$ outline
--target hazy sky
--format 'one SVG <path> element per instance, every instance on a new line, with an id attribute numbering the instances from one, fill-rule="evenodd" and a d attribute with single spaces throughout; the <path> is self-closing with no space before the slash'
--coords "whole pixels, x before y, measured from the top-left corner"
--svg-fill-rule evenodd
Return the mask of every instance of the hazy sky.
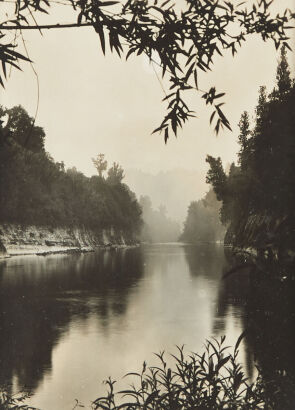
<path id="1" fill-rule="evenodd" d="M 207 154 L 220 156 L 227 162 L 234 160 L 238 148 L 236 142 L 237 133 L 221 132 L 217 138 L 209 124 L 210 109 L 205 108 L 203 102 L 198 95 L 189 97 L 191 108 L 196 110 L 199 118 L 193 119 L 184 128 L 177 139 L 171 138 L 166 146 L 159 135 L 151 135 L 151 131 L 158 126 L 164 112 L 163 92 L 154 72 L 144 57 L 133 57 L 127 62 L 109 53 L 105 58 L 101 51 L 98 37 L 91 28 L 43 31 L 43 37 L 37 32 L 24 32 L 29 52 L 39 76 L 40 86 L 40 103 L 37 124 L 43 126 L 46 132 L 46 148 L 57 161 L 63 160 L 67 166 L 75 166 L 88 175 L 96 173 L 90 158 L 99 153 L 104 153 L 110 162 L 117 161 L 125 168 L 139 168 L 147 172 L 156 172 L 173 168 L 184 168 L 202 170 L 207 167 L 204 160 Z M 216 59 L 213 72 L 206 76 L 201 84 L 203 89 L 212 86 L 227 93 L 225 111 L 234 129 L 243 110 L 253 110 L 257 100 L 257 90 L 260 85 L 265 85 L 270 89 L 273 84 L 278 56 L 272 43 L 264 43 L 256 37 L 247 42 L 233 59 L 229 52 L 225 57 Z M 9 107 L 20 104 L 33 116 L 36 105 L 36 80 L 30 65 L 22 64 L 23 72 L 13 71 L 5 90 L 1 90 L 0 104 Z M 60 17 L 61 22 L 70 22 L 74 20 L 61 7 L 56 10 L 55 17 Z M 275 0 L 275 8 L 295 7 L 294 0 Z M 289 62 L 294 66 L 294 55 L 289 57 Z"/>

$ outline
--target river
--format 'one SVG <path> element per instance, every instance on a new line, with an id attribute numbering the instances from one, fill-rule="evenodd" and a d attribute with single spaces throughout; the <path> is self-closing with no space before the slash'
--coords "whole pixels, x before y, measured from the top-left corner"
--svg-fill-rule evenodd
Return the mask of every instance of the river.
<path id="1" fill-rule="evenodd" d="M 0 381 L 1 385 L 10 385 L 13 391 L 24 389 L 33 392 L 28 403 L 44 410 L 70 410 L 75 406 L 75 398 L 86 406 L 106 390 L 102 382 L 109 376 L 119 381 L 127 372 L 140 370 L 144 359 L 148 364 L 155 363 L 153 353 L 163 350 L 175 353 L 175 345 L 184 345 L 187 351 L 202 351 L 206 338 L 226 334 L 228 344 L 232 345 L 244 329 L 248 314 L 245 310 L 245 293 L 250 288 L 240 282 L 238 294 L 235 290 L 234 279 L 228 286 L 222 277 L 228 266 L 222 245 L 210 245 L 157 244 L 142 246 L 138 248 L 102 251 L 85 254 L 17 257 L 1 261 L 0 266 Z M 241 358 L 250 376 L 253 372 L 253 355 L 249 342 L 241 345 Z M 124 385 L 120 381 L 118 387 Z"/>

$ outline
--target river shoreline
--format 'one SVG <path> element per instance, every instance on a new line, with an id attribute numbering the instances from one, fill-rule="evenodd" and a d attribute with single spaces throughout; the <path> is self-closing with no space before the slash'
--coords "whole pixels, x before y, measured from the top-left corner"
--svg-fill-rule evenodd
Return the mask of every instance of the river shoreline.
<path id="1" fill-rule="evenodd" d="M 133 247 L 139 245 L 138 241 L 133 237 L 122 231 L 111 228 L 107 230 L 105 229 L 98 232 L 83 228 L 66 228 L 58 227 L 60 228 L 14 225 L 6 224 L 0 226 L 0 259 L 6 259 L 15 256 L 33 255 L 44 256 L 55 254 L 67 254 L 93 252 L 97 249 L 115 250 L 121 248 Z"/>
<path id="2" fill-rule="evenodd" d="M 52 249 L 44 248 L 40 249 L 40 248 L 34 250 L 32 249 L 17 249 L 12 252 L 3 254 L 0 255 L 0 260 L 11 259 L 9 258 L 20 256 L 28 256 L 32 255 L 39 256 L 47 256 L 57 254 L 64 254 L 87 253 L 94 252 L 97 250 L 114 250 L 132 248 L 139 247 L 140 243 L 132 245 L 120 245 L 112 244 L 104 246 L 104 245 L 93 247 L 95 248 L 89 247 L 90 248 L 85 247 L 79 248 L 80 247 L 74 248 L 56 248 Z"/>

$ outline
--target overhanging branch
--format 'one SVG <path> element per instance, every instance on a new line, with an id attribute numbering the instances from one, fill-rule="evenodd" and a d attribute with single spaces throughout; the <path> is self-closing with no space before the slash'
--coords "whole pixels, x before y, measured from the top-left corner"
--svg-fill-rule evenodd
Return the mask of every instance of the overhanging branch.
<path id="1" fill-rule="evenodd" d="M 0 25 L 0 30 L 37 30 L 52 29 L 71 28 L 86 27 L 93 26 L 93 24 L 91 23 L 80 23 L 82 24 L 75 23 L 72 23 L 68 24 L 63 24 L 43 25 L 4 25 Z"/>

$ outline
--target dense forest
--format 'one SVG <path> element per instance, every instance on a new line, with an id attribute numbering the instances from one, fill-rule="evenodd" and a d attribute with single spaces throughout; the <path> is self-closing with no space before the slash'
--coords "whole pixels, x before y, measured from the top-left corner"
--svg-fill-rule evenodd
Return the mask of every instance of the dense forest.
<path id="1" fill-rule="evenodd" d="M 225 229 L 220 220 L 219 215 L 221 204 L 217 199 L 215 193 L 211 187 L 204 198 L 198 201 L 194 201 L 190 203 L 186 219 L 184 225 L 184 229 L 180 239 L 182 241 L 191 243 L 204 242 L 210 242 L 223 241 Z"/>
<path id="2" fill-rule="evenodd" d="M 289 260 L 294 250 L 295 236 L 295 217 L 294 213 L 295 203 L 295 176 L 294 172 L 295 156 L 295 118 L 294 114 L 295 100 L 295 89 L 294 82 L 291 78 L 285 48 L 282 48 L 276 76 L 276 85 L 269 95 L 265 87 L 260 87 L 258 101 L 255 112 L 254 123 L 251 127 L 251 118 L 246 111 L 242 115 L 239 124 L 240 132 L 238 138 L 240 149 L 238 156 L 238 164 L 232 163 L 228 176 L 226 175 L 220 158 L 206 157 L 210 167 L 207 176 L 207 182 L 212 184 L 218 200 L 222 201 L 222 206 L 220 212 L 222 221 L 227 227 L 225 242 L 241 248 L 252 247 L 271 258 L 276 257 Z"/>
<path id="3" fill-rule="evenodd" d="M 92 160 L 98 171 L 98 175 L 88 178 L 75 168 L 65 169 L 63 162 L 55 162 L 45 150 L 45 132 L 41 127 L 34 125 L 34 121 L 20 105 L 10 109 L 0 108 L 0 223 L 18 223 L 24 225 L 69 226 L 90 228 L 96 230 L 113 227 L 133 234 L 139 232 L 142 224 L 141 215 L 141 209 L 135 196 L 122 181 L 124 174 L 122 169 L 116 162 L 107 170 L 107 164 L 102 153 Z M 106 170 L 107 176 L 103 177 Z"/>

